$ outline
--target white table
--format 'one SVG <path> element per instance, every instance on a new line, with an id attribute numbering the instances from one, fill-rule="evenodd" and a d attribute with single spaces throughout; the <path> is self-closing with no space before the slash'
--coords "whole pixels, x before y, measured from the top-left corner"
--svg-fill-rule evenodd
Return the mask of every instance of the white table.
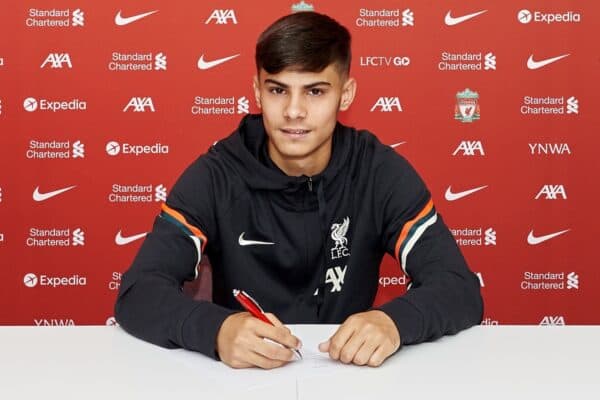
<path id="1" fill-rule="evenodd" d="M 464 399 L 515 398 L 600 399 L 600 326 L 560 326 L 548 327 L 526 326 L 479 326 L 435 342 L 405 347 L 379 368 L 349 366 L 308 357 L 303 361 L 273 371 L 251 370 L 234 370 L 199 354 L 183 350 L 166 350 L 134 338 L 117 327 L 79 327 L 0 327 L 0 398 L 5 399 L 225 399 L 229 398 L 242 399 L 415 399 Z M 291 325 L 292 330 L 304 341 L 306 354 L 310 345 L 328 337 L 335 327 L 330 325 Z"/>

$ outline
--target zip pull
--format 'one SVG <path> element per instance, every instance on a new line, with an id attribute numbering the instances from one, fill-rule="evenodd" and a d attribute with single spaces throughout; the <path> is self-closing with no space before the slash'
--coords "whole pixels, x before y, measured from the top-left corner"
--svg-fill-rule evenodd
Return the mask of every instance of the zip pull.
<path id="1" fill-rule="evenodd" d="M 313 190 L 313 186 L 312 177 L 308 177 L 307 183 L 309 191 L 312 192 Z"/>

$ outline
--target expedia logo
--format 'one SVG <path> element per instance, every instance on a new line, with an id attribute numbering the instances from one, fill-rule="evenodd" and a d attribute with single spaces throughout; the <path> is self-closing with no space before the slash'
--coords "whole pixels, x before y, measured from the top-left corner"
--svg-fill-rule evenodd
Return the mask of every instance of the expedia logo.
<path id="1" fill-rule="evenodd" d="M 481 323 L 481 325 L 490 326 L 494 326 L 499 325 L 499 321 L 488 317 L 484 319 L 483 319 Z"/>
<path id="2" fill-rule="evenodd" d="M 388 286 L 402 286 L 406 285 L 406 277 L 407 276 L 404 275 L 400 276 L 383 276 L 379 278 L 379 286 L 383 287 L 384 288 Z"/>
<path id="3" fill-rule="evenodd" d="M 88 283 L 86 277 L 77 274 L 69 276 L 50 276 L 43 274 L 38 276 L 33 273 L 28 273 L 24 275 L 23 281 L 24 285 L 29 288 L 33 288 L 37 286 L 43 286 L 47 287 L 56 288 L 64 286 L 84 286 Z"/>
<path id="4" fill-rule="evenodd" d="M 543 23 L 547 24 L 560 23 L 577 23 L 581 22 L 581 13 L 569 10 L 565 12 L 551 13 L 536 11 L 531 11 L 527 9 L 522 9 L 517 14 L 518 21 L 523 24 L 536 23 Z"/>
<path id="5" fill-rule="evenodd" d="M 106 144 L 105 149 L 106 153 L 110 156 L 125 155 L 141 156 L 146 155 L 161 155 L 169 153 L 169 146 L 160 143 L 156 143 L 151 145 L 133 144 L 125 143 L 120 143 L 115 141 L 111 141 Z"/>
<path id="6" fill-rule="evenodd" d="M 59 100 L 37 99 L 32 97 L 28 97 L 23 102 L 23 107 L 27 112 L 42 111 L 49 111 L 53 112 L 66 111 L 85 111 L 87 108 L 87 102 L 79 99 L 65 100 Z"/>

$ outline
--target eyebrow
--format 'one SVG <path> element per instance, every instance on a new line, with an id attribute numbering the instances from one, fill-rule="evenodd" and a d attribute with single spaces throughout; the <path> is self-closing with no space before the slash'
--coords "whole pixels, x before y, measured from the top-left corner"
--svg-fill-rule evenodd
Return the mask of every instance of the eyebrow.
<path id="1" fill-rule="evenodd" d="M 332 86 L 330 82 L 324 81 L 319 81 L 317 82 L 311 83 L 303 86 L 303 88 L 308 89 L 321 85 Z M 280 82 L 274 79 L 268 78 L 266 79 L 265 79 L 264 83 L 270 83 L 275 84 L 284 88 L 289 88 L 289 85 L 286 84 L 282 82 Z"/>

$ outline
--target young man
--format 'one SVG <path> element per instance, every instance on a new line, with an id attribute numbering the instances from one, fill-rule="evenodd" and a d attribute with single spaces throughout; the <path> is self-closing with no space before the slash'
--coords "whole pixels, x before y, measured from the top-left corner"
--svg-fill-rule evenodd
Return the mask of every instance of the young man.
<path id="1" fill-rule="evenodd" d="M 214 145 L 184 172 L 170 194 L 130 269 L 124 275 L 114 312 L 122 328 L 143 339 L 165 347 L 184 347 L 219 359 L 233 367 L 277 368 L 292 360 L 301 343 L 282 323 L 341 323 L 335 334 L 319 346 L 320 350 L 345 363 L 378 366 L 403 344 L 417 343 L 455 333 L 480 322 L 483 308 L 478 279 L 468 268 L 454 240 L 432 204 L 430 193 L 409 163 L 367 131 L 358 131 L 337 123 L 337 112 L 347 110 L 354 98 L 357 84 L 350 76 L 350 36 L 348 30 L 329 17 L 309 11 L 282 17 L 260 35 L 256 48 L 257 75 L 254 80 L 255 99 L 263 114 L 246 116 L 233 134 Z M 371 308 L 378 286 L 379 265 L 385 251 L 395 257 L 412 282 L 407 293 L 377 308 Z M 198 264 L 203 254 L 208 255 L 213 269 L 213 302 L 196 301 L 183 295 L 182 282 L 196 278 Z M 264 323 L 241 309 L 231 293 L 235 287 L 247 291 L 264 307 L 275 326 Z"/>

